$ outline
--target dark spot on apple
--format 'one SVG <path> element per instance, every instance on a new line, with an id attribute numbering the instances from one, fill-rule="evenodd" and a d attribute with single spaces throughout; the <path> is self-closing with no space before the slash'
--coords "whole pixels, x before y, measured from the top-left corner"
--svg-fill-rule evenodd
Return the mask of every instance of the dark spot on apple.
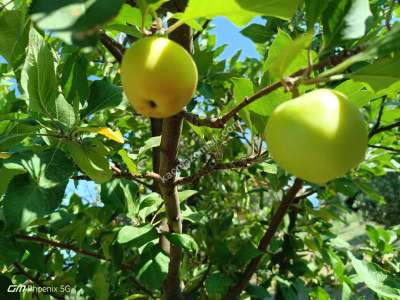
<path id="1" fill-rule="evenodd" d="M 157 106 L 157 104 L 152 100 L 148 100 L 148 103 L 151 108 L 156 108 Z"/>

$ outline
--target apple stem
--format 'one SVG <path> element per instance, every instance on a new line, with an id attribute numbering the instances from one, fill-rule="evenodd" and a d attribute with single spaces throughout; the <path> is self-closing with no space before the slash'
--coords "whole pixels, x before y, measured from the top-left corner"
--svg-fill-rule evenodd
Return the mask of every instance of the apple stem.
<path id="1" fill-rule="evenodd" d="M 164 32 L 167 34 L 170 34 L 171 33 L 181 26 L 182 24 L 183 26 L 184 22 L 183 20 L 179 20 L 173 24 L 167 28 L 168 29 Z"/>

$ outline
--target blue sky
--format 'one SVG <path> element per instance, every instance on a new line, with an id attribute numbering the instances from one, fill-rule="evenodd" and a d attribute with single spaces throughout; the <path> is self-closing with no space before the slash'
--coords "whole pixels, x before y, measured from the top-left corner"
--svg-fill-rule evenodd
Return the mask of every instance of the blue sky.
<path id="1" fill-rule="evenodd" d="M 209 32 L 216 35 L 217 46 L 226 44 L 227 46 L 223 53 L 221 54 L 220 58 L 225 59 L 229 58 L 236 54 L 238 50 L 242 50 L 242 55 L 241 53 L 240 59 L 244 59 L 246 57 L 256 58 L 260 58 L 260 57 L 253 42 L 249 39 L 241 34 L 240 32 L 244 27 L 240 28 L 236 26 L 227 19 L 223 17 L 215 17 L 211 23 L 216 27 Z M 266 22 L 258 16 L 252 20 L 251 24 L 252 23 L 264 24 Z"/>

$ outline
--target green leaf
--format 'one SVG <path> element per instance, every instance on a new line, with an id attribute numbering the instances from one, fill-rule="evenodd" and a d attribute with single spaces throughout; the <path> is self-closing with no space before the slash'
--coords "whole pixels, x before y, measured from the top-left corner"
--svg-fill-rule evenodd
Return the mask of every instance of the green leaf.
<path id="1" fill-rule="evenodd" d="M 278 30 L 277 34 L 269 49 L 267 58 L 262 69 L 269 72 L 275 80 L 280 80 L 284 76 L 289 75 L 298 70 L 308 65 L 308 57 L 307 52 L 305 49 L 310 43 L 312 39 L 312 33 L 308 33 L 293 42 L 292 37 L 282 30 Z M 313 58 L 316 56 L 312 51 Z"/>
<path id="2" fill-rule="evenodd" d="M 165 235 L 170 242 L 176 246 L 180 247 L 189 251 L 194 252 L 196 253 L 198 250 L 198 246 L 196 242 L 190 235 L 181 233 L 182 234 L 174 233 L 165 233 Z"/>
<path id="3" fill-rule="evenodd" d="M 240 266 L 245 264 L 251 260 L 252 259 L 262 254 L 263 252 L 257 249 L 251 241 L 247 240 L 243 240 L 239 249 L 235 254 L 233 258 L 233 263 L 236 265 Z"/>
<path id="4" fill-rule="evenodd" d="M 238 26 L 242 26 L 249 22 L 255 16 L 260 15 L 271 16 L 284 19 L 288 19 L 292 17 L 297 7 L 297 0 L 283 0 L 278 2 L 274 0 L 220 0 L 214 1 L 212 6 L 207 0 L 190 0 L 182 17 L 182 21 L 189 21 L 195 19 L 204 17 L 205 18 L 211 19 L 217 16 L 223 16 L 228 18 Z"/>
<path id="5" fill-rule="evenodd" d="M 387 297 L 394 300 L 396 299 L 400 299 L 400 281 L 388 274 L 383 272 L 377 265 L 357 259 L 351 252 L 347 253 L 356 272 L 359 278 L 371 289 L 379 295 L 383 297 Z"/>
<path id="6" fill-rule="evenodd" d="M 50 188 L 44 188 L 39 185 L 27 174 L 18 175 L 11 180 L 4 198 L 4 214 L 7 225 L 10 229 L 22 229 L 26 227 L 35 220 L 53 212 L 61 203 L 63 198 L 66 186 L 66 182 Z"/>
<path id="7" fill-rule="evenodd" d="M 11 264 L 15 262 L 19 261 L 22 253 L 22 249 L 20 247 L 16 242 L 2 234 L 1 236 L 0 234 L 0 262 L 6 264 Z"/>
<path id="8" fill-rule="evenodd" d="M 109 277 L 110 277 L 108 269 L 107 264 L 103 263 L 97 266 L 92 282 L 92 287 L 95 293 L 97 299 L 101 300 L 105 300 L 109 299 L 109 290 L 110 286 Z"/>
<path id="9" fill-rule="evenodd" d="M 99 144 L 80 144 L 76 142 L 70 141 L 66 141 L 63 145 L 64 149 L 72 158 L 82 171 L 93 180 L 98 183 L 103 183 L 111 179 L 112 175 L 107 157 L 107 150 Z"/>
<path id="10" fill-rule="evenodd" d="M 51 49 L 44 41 L 42 37 L 35 29 L 31 29 L 29 37 L 29 44 L 28 51 L 21 77 L 21 84 L 24 91 L 29 97 L 30 104 L 29 107 L 31 111 L 45 114 L 46 116 L 50 117 L 52 108 L 54 108 L 54 104 L 57 97 L 57 85 L 54 62 L 54 58 Z"/>
<path id="11" fill-rule="evenodd" d="M 43 246 L 36 244 L 36 243 L 21 241 L 20 243 L 23 247 L 25 251 L 25 253 L 21 261 L 24 265 L 25 266 L 31 269 L 34 269 L 40 272 L 46 272 L 46 256 L 44 255 L 44 251 Z"/>
<path id="12" fill-rule="evenodd" d="M 127 167 L 130 173 L 133 174 L 138 174 L 137 166 L 136 165 L 134 161 L 129 157 L 127 151 L 123 149 L 122 149 L 118 151 L 118 153 Z"/>
<path id="13" fill-rule="evenodd" d="M 3 169 L 21 173 L 28 172 L 35 183 L 41 187 L 46 188 L 51 188 L 61 183 L 65 183 L 71 176 L 74 170 L 71 160 L 67 158 L 65 154 L 60 149 L 55 149 L 37 153 L 27 152 L 14 155 L 3 164 Z"/>
<path id="14" fill-rule="evenodd" d="M 179 198 L 181 203 L 185 201 L 191 197 L 192 196 L 198 193 L 198 191 L 194 190 L 186 190 L 184 191 L 180 191 L 178 194 Z"/>
<path id="15" fill-rule="evenodd" d="M 233 96 L 234 100 L 231 105 L 235 106 L 242 102 L 245 98 L 254 94 L 254 91 L 253 84 L 250 79 L 246 78 L 234 78 L 232 79 L 233 85 Z M 248 107 L 246 107 L 239 112 L 239 116 L 245 121 L 248 128 L 252 129 L 252 124 Z M 229 108 L 228 106 L 227 109 Z"/>
<path id="16" fill-rule="evenodd" d="M 241 30 L 241 33 L 245 36 L 251 39 L 253 42 L 258 43 L 264 43 L 268 41 L 271 36 L 271 32 L 268 31 L 266 26 L 258 24 L 250 24 L 245 28 Z"/>
<path id="17" fill-rule="evenodd" d="M 365 67 L 358 70 L 349 76 L 356 81 L 360 82 L 364 82 L 373 88 L 376 93 L 382 90 L 387 88 L 400 80 L 400 71 L 399 73 L 400 65 L 400 58 L 395 58 L 393 59 L 389 59 L 379 60 Z"/>
<path id="18" fill-rule="evenodd" d="M 335 88 L 335 90 L 339 91 L 348 96 L 349 100 L 354 103 L 357 107 L 362 107 L 366 105 L 373 99 L 376 97 L 374 93 L 368 89 L 366 84 L 360 82 L 356 82 L 353 80 L 346 80 L 346 81 L 342 83 Z"/>
<path id="19" fill-rule="evenodd" d="M 385 198 L 376 191 L 374 189 L 369 183 L 363 180 L 355 180 L 354 182 L 357 187 L 371 199 L 379 203 L 383 203 Z"/>
<path id="20" fill-rule="evenodd" d="M 161 249 L 158 245 L 154 245 L 150 243 L 144 249 L 140 257 L 139 270 L 137 275 L 139 280 L 149 287 L 155 289 L 159 289 L 164 281 L 168 271 L 169 257 L 164 254 Z"/>
<path id="21" fill-rule="evenodd" d="M 152 137 L 146 140 L 143 146 L 139 149 L 139 153 L 138 154 L 140 155 L 149 150 L 156 147 L 159 147 L 161 142 L 161 136 L 154 136 L 156 137 Z"/>
<path id="22" fill-rule="evenodd" d="M 344 0 L 339 2 L 335 1 L 330 1 L 324 12 L 322 18 L 322 22 L 324 30 L 325 44 L 325 48 L 330 48 L 338 45 L 342 41 L 356 39 L 362 37 L 366 32 L 366 20 L 372 15 L 370 9 L 368 0 Z"/>
<path id="23" fill-rule="evenodd" d="M 290 93 L 287 93 L 281 88 L 267 95 L 262 97 L 248 106 L 248 109 L 255 113 L 256 113 L 262 116 L 270 116 L 276 107 L 280 104 L 291 99 L 292 97 Z"/>
<path id="24" fill-rule="evenodd" d="M 40 128 L 34 122 L 27 120 L 22 120 L 18 122 L 4 121 L 0 123 L 0 151 L 7 151 L 14 148 L 17 145 L 21 144 L 22 141 L 36 132 Z"/>
<path id="25" fill-rule="evenodd" d="M 125 1 L 121 0 L 110 1 L 106 0 L 94 0 L 72 1 L 65 0 L 61 1 L 33 0 L 30 9 L 31 18 L 41 29 L 58 32 L 56 35 L 68 42 L 76 41 L 81 42 L 97 36 L 97 28 L 117 15 Z"/>
<path id="26" fill-rule="evenodd" d="M 25 50 L 28 43 L 29 22 L 26 18 L 24 12 L 20 10 L 13 10 L 7 11 L 0 12 L 0 54 L 14 67 L 18 66 L 21 61 L 21 59 L 25 54 Z"/>
<path id="27" fill-rule="evenodd" d="M 63 67 L 61 80 L 61 84 L 63 87 L 63 92 L 66 100 L 73 104 L 74 99 L 81 100 L 86 100 L 89 94 L 89 88 L 87 76 L 88 61 L 85 56 L 84 56 L 79 53 L 74 53 L 68 57 Z"/>
<path id="28" fill-rule="evenodd" d="M 218 295 L 222 295 L 226 293 L 233 280 L 231 278 L 226 275 L 220 273 L 218 274 L 213 274 L 206 279 L 205 284 L 206 289 L 209 294 L 213 295 L 217 294 Z"/>
<path id="29" fill-rule="evenodd" d="M 142 219 L 143 221 L 149 215 L 157 211 L 158 208 L 162 205 L 163 201 L 162 197 L 157 193 L 150 193 L 142 198 L 140 201 L 139 211 L 139 215 Z"/>
<path id="30" fill-rule="evenodd" d="M 329 294 L 326 290 L 321 287 L 316 287 L 311 291 L 310 296 L 314 297 L 315 299 L 322 300 L 330 300 L 331 298 Z"/>
<path id="31" fill-rule="evenodd" d="M 308 33 L 287 44 L 285 51 L 281 51 L 278 55 L 274 57 L 269 67 L 269 71 L 271 75 L 275 78 L 279 78 L 280 79 L 284 77 L 293 73 L 293 68 L 290 68 L 293 63 L 295 63 L 297 58 L 299 57 L 302 59 L 304 54 L 304 50 L 309 46 L 311 42 L 313 37 L 313 33 Z M 296 69 L 300 69 L 298 64 L 296 62 Z"/>
<path id="32" fill-rule="evenodd" d="M 74 110 L 71 104 L 70 104 L 65 100 L 64 96 L 60 94 L 56 99 L 53 107 L 50 107 L 50 112 L 53 117 L 54 118 L 61 123 L 64 127 L 68 129 L 72 129 L 75 124 L 76 121 L 75 114 Z"/>
<path id="33" fill-rule="evenodd" d="M 90 87 L 90 93 L 88 101 L 88 105 L 84 111 L 81 114 L 82 117 L 85 117 L 89 115 L 100 111 L 109 108 L 114 108 L 121 103 L 123 98 L 122 93 L 122 89 L 114 85 L 106 78 L 94 81 Z"/>
<path id="34" fill-rule="evenodd" d="M 147 224 L 139 227 L 130 226 L 126 226 L 122 227 L 118 233 L 117 239 L 118 243 L 123 244 L 130 242 L 134 242 L 134 244 L 138 247 L 139 247 L 149 242 L 158 238 L 158 234 L 156 229 L 151 224 Z"/>
<path id="35" fill-rule="evenodd" d="M 135 27 L 129 26 L 129 27 L 133 28 L 142 26 L 142 14 L 141 10 L 137 8 L 125 3 L 126 4 L 123 4 L 122 8 L 116 18 L 113 19 L 109 26 L 117 25 L 121 25 L 125 26 L 129 24 L 129 25 L 133 25 Z M 144 24 L 145 27 L 150 27 L 152 22 L 151 14 L 147 14 L 146 17 Z M 139 31 L 140 35 L 143 35 L 140 33 Z"/>
<path id="36" fill-rule="evenodd" d="M 329 1 L 311 0 L 305 0 L 305 9 L 307 26 L 308 30 L 312 29 L 315 23 L 319 20 L 321 15 L 324 11 L 326 7 L 329 3 Z"/>
<path id="37" fill-rule="evenodd" d="M 278 169 L 277 166 L 277 165 L 264 162 L 258 164 L 262 169 L 262 171 L 270 174 L 277 174 Z"/>
<path id="38" fill-rule="evenodd" d="M 17 175 L 25 173 L 26 171 L 25 169 L 19 166 L 15 167 L 17 168 L 3 168 L 5 167 L 0 168 L 0 179 L 1 177 L 0 186 L 0 197 L 6 192 L 9 182 Z"/>

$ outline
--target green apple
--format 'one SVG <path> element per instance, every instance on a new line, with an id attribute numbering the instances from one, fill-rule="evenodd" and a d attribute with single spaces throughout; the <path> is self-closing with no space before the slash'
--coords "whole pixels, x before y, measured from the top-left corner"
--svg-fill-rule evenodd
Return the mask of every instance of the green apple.
<path id="1" fill-rule="evenodd" d="M 145 116 L 156 118 L 165 118 L 176 114 L 190 101 L 194 94 L 197 86 L 198 76 L 197 68 L 190 54 L 180 45 L 166 38 L 156 37 L 148 37 L 140 40 L 134 43 L 132 47 L 125 52 L 121 66 L 121 78 L 124 91 L 129 101 L 137 112 Z"/>
<path id="2" fill-rule="evenodd" d="M 264 135 L 267 142 L 268 149 L 273 159 L 286 171 L 300 178 L 313 183 L 322 184 L 343 175 L 364 160 L 367 147 L 368 131 L 362 116 L 355 105 L 349 101 L 345 95 L 336 91 L 327 89 L 318 89 L 287 102 L 283 103 L 277 107 L 269 118 Z"/>

